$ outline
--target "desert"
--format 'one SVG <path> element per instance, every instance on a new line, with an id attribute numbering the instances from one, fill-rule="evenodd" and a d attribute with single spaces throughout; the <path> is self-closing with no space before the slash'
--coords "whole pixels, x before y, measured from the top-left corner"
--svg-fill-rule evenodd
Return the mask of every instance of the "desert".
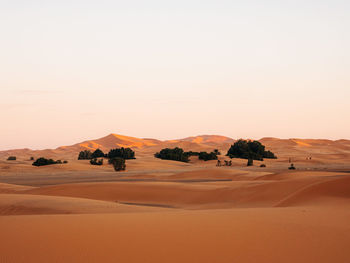
<path id="1" fill-rule="evenodd" d="M 350 141 L 262 138 L 261 142 L 279 158 L 254 161 L 254 166 L 246 166 L 246 159 L 232 158 L 232 165 L 217 167 L 217 160 L 202 161 L 193 155 L 188 163 L 155 158 L 153 154 L 163 148 L 181 146 L 185 150 L 205 151 L 219 148 L 218 160 L 229 160 L 225 153 L 236 140 L 227 137 L 207 135 L 168 141 L 136 138 L 114 134 L 105 137 L 55 149 L 36 151 L 23 149 L 0 152 L 0 214 L 1 242 L 0 253 L 2 262 L 316 262 L 347 262 L 350 255 L 347 248 L 350 238 Z M 114 172 L 112 165 L 105 163 L 101 166 L 91 165 L 88 160 L 77 160 L 79 151 L 100 149 L 104 151 L 120 147 L 131 147 L 135 152 L 136 159 L 126 160 L 126 171 Z M 37 167 L 32 165 L 31 157 L 37 158 L 41 156 L 65 160 L 67 164 L 57 164 Z M 295 166 L 296 170 L 288 170 L 290 158 Z M 15 156 L 17 160 L 6 160 L 10 156 Z M 260 167 L 263 162 L 266 167 Z"/>

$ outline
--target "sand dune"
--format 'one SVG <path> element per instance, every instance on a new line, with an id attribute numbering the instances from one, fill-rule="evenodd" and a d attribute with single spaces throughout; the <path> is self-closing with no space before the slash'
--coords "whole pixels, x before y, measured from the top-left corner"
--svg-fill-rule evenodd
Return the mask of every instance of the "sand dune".
<path id="1" fill-rule="evenodd" d="M 271 207 L 279 205 L 286 199 L 304 189 L 319 183 L 328 182 L 339 176 L 343 177 L 341 188 L 345 191 L 350 188 L 350 177 L 345 174 L 335 173 L 320 173 L 310 172 L 310 177 L 307 172 L 295 176 L 294 173 L 285 173 L 274 175 L 260 175 L 263 173 L 255 173 L 233 172 L 223 170 L 217 173 L 213 170 L 186 172 L 169 176 L 162 176 L 162 180 L 143 182 L 118 182 L 96 183 L 84 183 L 50 186 L 31 189 L 24 192 L 28 194 L 77 197 L 108 201 L 114 201 L 132 203 L 148 203 L 182 208 L 193 209 L 232 207 Z M 315 196 L 305 194 L 303 199 L 306 203 Z M 332 195 L 326 191 L 318 193 L 326 197 Z M 340 198 L 350 198 L 345 195 Z M 330 187 L 329 191 L 336 191 Z M 217 182 L 212 184 L 209 182 Z"/>
<path id="2" fill-rule="evenodd" d="M 150 139 L 142 139 L 112 134 L 106 137 L 52 150 L 32 151 L 27 149 L 0 152 L 0 229 L 1 235 L 0 262 L 156 262 L 215 262 L 220 263 L 291 262 L 348 263 L 350 256 L 347 246 L 350 242 L 350 161 L 350 142 L 346 140 L 319 140 L 262 138 L 262 142 L 278 155 L 278 159 L 264 160 L 265 168 L 259 167 L 262 162 L 256 160 L 253 167 L 246 167 L 246 160 L 234 159 L 232 167 L 216 167 L 216 161 L 204 162 L 193 156 L 189 163 L 155 159 L 153 153 L 164 147 L 182 147 L 186 150 L 210 151 L 216 148 L 225 153 L 233 140 L 227 137 L 206 135 L 176 140 L 162 141 Z M 90 165 L 88 160 L 76 160 L 78 150 L 100 148 L 105 151 L 115 147 L 132 147 L 136 152 L 137 160 L 128 160 L 126 171 L 117 173 L 107 164 L 100 167 Z M 35 167 L 31 165 L 30 156 L 38 157 L 42 156 L 70 160 L 68 164 Z M 290 157 L 297 168 L 294 172 L 288 169 Z M 17 155 L 17 161 L 6 161 L 8 155 Z M 220 160 L 226 160 L 227 156 L 221 155 Z"/>
<path id="3" fill-rule="evenodd" d="M 160 210 L 150 207 L 132 206 L 111 202 L 87 199 L 56 196 L 28 195 L 26 194 L 0 194 L 0 215 L 23 215 L 46 214 L 85 214 L 108 213 L 142 212 L 146 211 L 150 212 Z"/>
<path id="4" fill-rule="evenodd" d="M 124 214 L 39 216 L 14 216 L 0 217 L 0 225 L 5 227 L 1 229 L 1 236 L 4 241 L 0 247 L 1 258 L 3 262 L 117 262 L 124 263 L 147 262 L 151 263 L 158 262 L 197 262 L 210 263 L 214 262 L 227 263 L 236 262 L 245 263 L 264 262 L 307 263 L 313 262 L 324 263 L 347 263 L 350 255 L 347 248 L 350 241 L 350 230 L 348 226 L 350 215 L 349 210 L 336 210 L 271 208 L 273 209 L 245 209 L 208 211 L 148 213 L 137 214 L 131 213 Z"/>

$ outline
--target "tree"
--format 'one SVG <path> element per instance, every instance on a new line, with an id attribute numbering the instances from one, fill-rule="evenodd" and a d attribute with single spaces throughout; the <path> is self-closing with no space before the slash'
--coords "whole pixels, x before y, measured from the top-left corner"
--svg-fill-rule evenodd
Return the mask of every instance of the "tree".
<path id="1" fill-rule="evenodd" d="M 109 159 L 112 159 L 118 157 L 118 158 L 129 159 L 135 159 L 135 152 L 130 148 L 123 148 L 123 147 L 121 148 L 111 149 L 107 155 Z"/>
<path id="2" fill-rule="evenodd" d="M 105 155 L 100 149 L 96 149 L 91 155 L 91 158 L 98 158 L 106 156 Z"/>
<path id="3" fill-rule="evenodd" d="M 213 152 L 209 153 L 205 152 L 200 152 L 199 155 L 198 159 L 199 158 L 201 160 L 207 161 L 210 160 L 216 160 L 218 159 L 217 155 Z"/>
<path id="4" fill-rule="evenodd" d="M 254 160 L 263 160 L 263 158 L 278 158 L 270 151 L 265 151 L 265 146 L 260 143 L 259 141 L 249 141 L 241 139 L 232 144 L 226 155 L 230 157 L 231 158 L 237 158 L 248 159 L 250 158 Z"/>
<path id="5" fill-rule="evenodd" d="M 168 148 L 163 149 L 159 152 L 158 152 L 154 155 L 157 159 L 158 158 L 165 160 L 171 160 L 185 162 L 189 162 L 189 154 L 183 151 L 183 149 L 176 147 L 172 149 Z"/>
<path id="6" fill-rule="evenodd" d="M 48 165 L 57 164 L 57 161 L 55 161 L 52 159 L 47 159 L 42 157 L 40 158 L 39 158 L 31 164 L 34 166 L 43 166 Z"/>
<path id="7" fill-rule="evenodd" d="M 78 160 L 85 160 L 92 159 L 92 155 L 91 151 L 87 150 L 83 150 L 85 151 L 82 151 L 79 153 Z"/>
<path id="8" fill-rule="evenodd" d="M 111 159 L 111 162 L 116 172 L 117 171 L 121 171 L 125 170 L 126 166 L 125 161 L 125 159 L 118 157 L 114 157 L 116 158 Z"/>
<path id="9" fill-rule="evenodd" d="M 9 160 L 11 160 L 12 161 L 17 159 L 16 156 L 10 156 L 6 159 Z"/>

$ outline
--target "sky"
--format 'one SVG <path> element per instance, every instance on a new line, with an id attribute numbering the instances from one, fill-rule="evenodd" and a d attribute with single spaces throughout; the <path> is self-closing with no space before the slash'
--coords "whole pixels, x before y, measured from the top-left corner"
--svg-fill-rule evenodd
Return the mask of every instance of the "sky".
<path id="1" fill-rule="evenodd" d="M 0 0 L 0 150 L 19 148 L 44 149 L 73 144 L 88 139 L 95 139 L 114 133 L 145 138 L 172 139 L 205 134 L 218 134 L 236 138 L 249 138 L 258 139 L 264 137 L 350 139 L 350 15 L 350 0 L 297 0 L 197 1 L 193 0 L 161 1 L 76 0 L 64 1 Z"/>

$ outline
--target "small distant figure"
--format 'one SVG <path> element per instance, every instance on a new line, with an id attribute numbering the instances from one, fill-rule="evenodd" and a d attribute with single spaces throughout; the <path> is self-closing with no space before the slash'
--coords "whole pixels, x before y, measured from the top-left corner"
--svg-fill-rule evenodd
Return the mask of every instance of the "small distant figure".
<path id="1" fill-rule="evenodd" d="M 287 168 L 290 170 L 295 170 L 296 169 L 293 163 L 292 163 L 290 167 Z"/>
<path id="2" fill-rule="evenodd" d="M 221 166 L 221 161 L 219 160 L 217 160 L 217 162 L 216 166 L 219 167 Z"/>

